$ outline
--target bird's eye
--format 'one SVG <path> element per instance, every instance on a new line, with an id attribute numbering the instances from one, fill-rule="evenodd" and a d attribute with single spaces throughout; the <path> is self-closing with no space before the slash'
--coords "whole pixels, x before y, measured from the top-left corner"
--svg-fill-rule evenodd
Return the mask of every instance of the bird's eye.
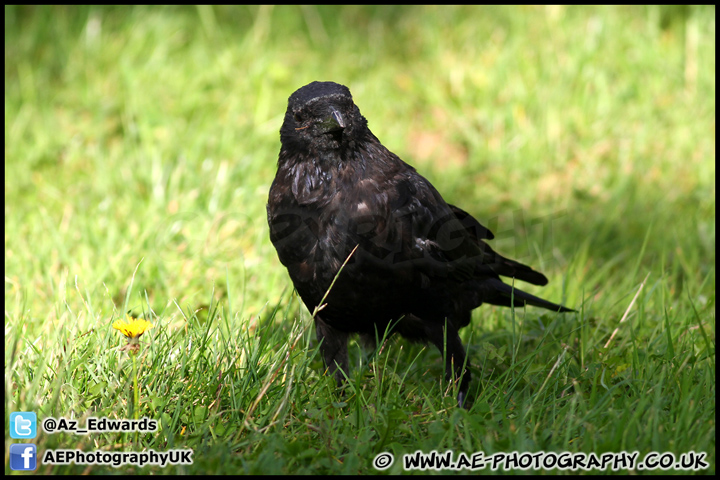
<path id="1" fill-rule="evenodd" d="M 295 113 L 294 116 L 294 120 L 299 123 L 303 122 L 301 116 L 297 113 Z"/>

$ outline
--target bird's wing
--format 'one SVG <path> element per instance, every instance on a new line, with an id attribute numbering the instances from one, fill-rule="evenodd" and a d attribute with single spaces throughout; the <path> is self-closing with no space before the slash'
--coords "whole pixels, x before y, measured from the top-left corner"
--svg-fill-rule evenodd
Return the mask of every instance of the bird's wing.
<path id="1" fill-rule="evenodd" d="M 493 239 L 494 236 L 491 231 L 478 222 L 475 218 L 461 209 L 453 205 L 448 205 L 453 211 L 460 222 L 464 227 L 471 240 L 477 244 L 483 253 L 482 262 L 487 265 L 491 265 L 492 270 L 498 274 L 503 276 L 516 278 L 533 284 L 542 286 L 547 284 L 548 280 L 544 275 L 521 263 L 504 257 L 493 250 L 483 239 Z"/>
<path id="2" fill-rule="evenodd" d="M 493 239 L 494 235 L 490 230 L 481 224 L 467 212 L 452 204 L 448 204 L 448 206 L 454 214 L 457 219 L 462 223 L 470 236 L 477 241 L 481 239 Z"/>
<path id="3" fill-rule="evenodd" d="M 483 240 L 494 238 L 493 233 L 469 214 L 456 206 L 447 204 L 430 182 L 415 172 L 409 172 L 397 179 L 395 191 L 393 214 L 405 219 L 405 225 L 412 233 L 412 244 L 415 249 L 422 249 L 424 256 L 446 266 L 434 268 L 430 271 L 450 275 L 461 280 L 471 277 L 487 276 L 496 278 L 500 275 L 517 278 L 538 285 L 546 285 L 547 279 L 544 275 L 521 263 L 506 258 L 498 254 Z"/>

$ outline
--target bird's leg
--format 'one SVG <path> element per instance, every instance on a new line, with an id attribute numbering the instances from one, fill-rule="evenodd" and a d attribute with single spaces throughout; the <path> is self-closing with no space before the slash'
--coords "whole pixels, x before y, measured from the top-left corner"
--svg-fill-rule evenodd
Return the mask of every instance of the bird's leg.
<path id="1" fill-rule="evenodd" d="M 334 328 L 326 323 L 316 314 L 315 318 L 316 334 L 325 363 L 329 373 L 333 373 L 337 383 L 338 387 L 342 386 L 345 380 L 345 375 L 349 374 L 349 362 L 347 348 L 347 342 L 349 334 Z"/>
<path id="2" fill-rule="evenodd" d="M 460 407 L 464 407 L 471 378 L 471 374 L 465 367 L 466 354 L 456 328 L 451 321 L 440 324 L 435 323 L 428 327 L 428 337 L 433 344 L 438 348 L 440 352 L 445 354 L 446 380 L 459 382 L 458 395 L 458 403 Z"/>

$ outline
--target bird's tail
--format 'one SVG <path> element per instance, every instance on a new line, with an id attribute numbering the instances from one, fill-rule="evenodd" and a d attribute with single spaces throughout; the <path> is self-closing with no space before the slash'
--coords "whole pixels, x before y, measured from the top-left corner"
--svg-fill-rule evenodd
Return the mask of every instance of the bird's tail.
<path id="1" fill-rule="evenodd" d="M 490 279 L 486 281 L 494 288 L 498 295 L 492 298 L 484 300 L 487 303 L 503 306 L 513 306 L 520 307 L 527 304 L 543 308 L 557 312 L 575 312 L 577 311 L 561 305 L 553 303 L 530 294 L 504 283 L 498 279 Z"/>

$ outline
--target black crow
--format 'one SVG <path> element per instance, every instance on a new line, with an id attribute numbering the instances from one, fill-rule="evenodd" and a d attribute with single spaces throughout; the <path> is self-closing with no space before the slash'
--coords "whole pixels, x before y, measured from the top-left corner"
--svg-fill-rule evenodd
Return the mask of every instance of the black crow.
<path id="1" fill-rule="evenodd" d="M 281 145 L 277 173 L 270 189 L 267 207 L 270 237 L 301 298 L 311 312 L 317 308 L 337 275 L 336 281 L 324 300 L 325 306 L 314 317 L 317 336 L 327 366 L 340 385 L 348 371 L 347 337 L 356 332 L 370 343 L 388 329 L 414 341 L 430 342 L 446 355 L 446 377 L 459 382 L 458 402 L 462 407 L 470 381 L 465 352 L 457 331 L 470 323 L 472 310 L 484 303 L 506 306 L 532 305 L 559 312 L 575 311 L 529 294 L 502 282 L 500 275 L 542 286 L 549 282 L 544 275 L 527 266 L 497 254 L 484 242 L 494 235 L 464 210 L 447 203 L 428 180 L 381 144 L 369 129 L 347 87 L 333 82 L 313 82 L 292 93 L 280 132 Z"/>

